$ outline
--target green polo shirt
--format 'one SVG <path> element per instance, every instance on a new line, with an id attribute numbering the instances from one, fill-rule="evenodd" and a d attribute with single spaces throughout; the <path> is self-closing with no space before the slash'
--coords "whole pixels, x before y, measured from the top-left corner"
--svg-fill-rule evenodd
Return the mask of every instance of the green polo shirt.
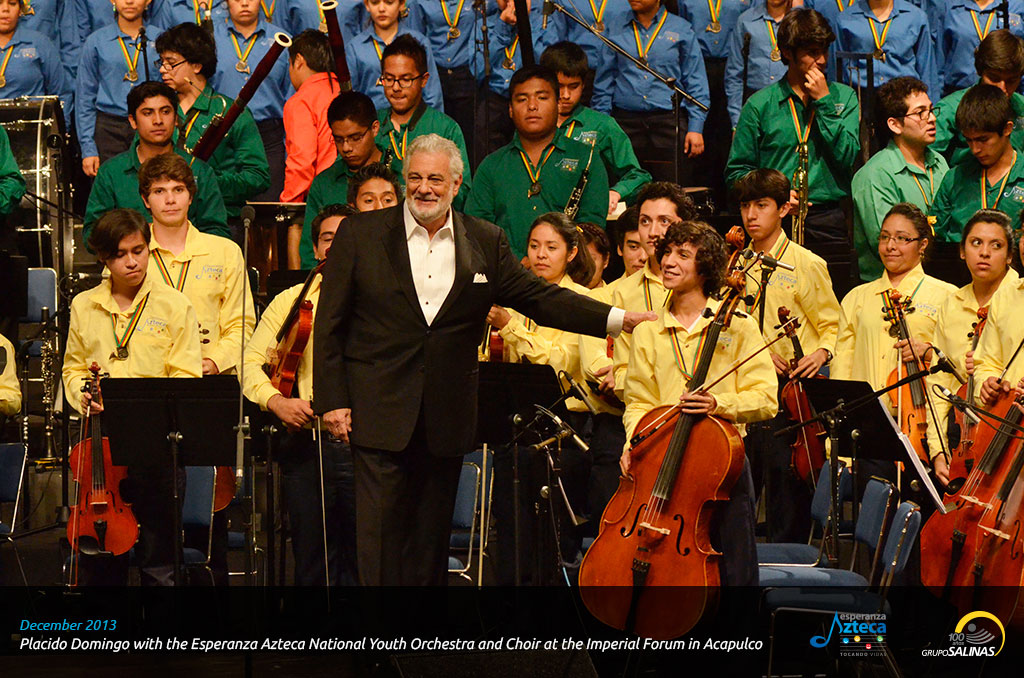
<path id="1" fill-rule="evenodd" d="M 19 204 L 26 191 L 26 182 L 21 172 L 11 149 L 9 138 L 4 128 L 0 127 L 0 217 L 10 214 Z M 0 220 L 0 226 L 4 221 Z"/>
<path id="2" fill-rule="evenodd" d="M 943 157 L 930 148 L 925 151 L 925 170 L 908 162 L 893 140 L 885 148 L 879 151 L 853 176 L 852 193 L 854 208 L 854 240 L 862 280 L 871 281 L 880 277 L 884 269 L 878 254 L 878 238 L 885 215 L 894 204 L 902 202 L 911 202 L 927 213 L 934 196 L 948 170 L 948 165 Z"/>
<path id="3" fill-rule="evenodd" d="M 390 166 L 399 176 L 404 188 L 403 165 L 404 149 L 417 137 L 433 133 L 450 140 L 459 148 L 464 167 L 462 184 L 453 204 L 454 209 L 461 211 L 472 188 L 470 163 L 462 130 L 451 117 L 421 102 L 424 111 L 411 130 L 408 122 L 396 130 L 391 119 L 391 107 L 379 110 L 378 117 L 380 128 L 376 140 L 378 147 L 390 152 L 391 161 Z"/>
<path id="4" fill-rule="evenodd" d="M 805 130 L 813 110 L 814 117 L 808 139 L 809 201 L 820 205 L 837 201 L 849 195 L 854 165 L 860 150 L 859 131 L 859 108 L 854 91 L 849 86 L 829 82 L 829 94 L 818 100 L 809 100 L 807 107 L 794 93 L 788 81 L 784 79 L 754 93 L 743 107 L 734 135 L 726 170 L 726 182 L 730 187 L 751 170 L 762 168 L 772 168 L 780 171 L 791 179 L 798 167 L 797 133 L 789 102 L 793 101 L 801 128 Z"/>
<path id="5" fill-rule="evenodd" d="M 316 264 L 311 233 L 311 225 L 313 220 L 325 206 L 333 204 L 348 204 L 348 182 L 354 173 L 345 162 L 343 157 L 339 155 L 333 164 L 314 178 L 307 193 L 303 227 L 300 243 L 300 256 L 303 270 L 312 269 Z"/>
<path id="6" fill-rule="evenodd" d="M 938 241 L 961 242 L 964 225 L 975 212 L 982 208 L 981 187 L 983 167 L 972 157 L 951 168 L 944 178 L 936 194 L 931 213 L 935 218 L 934 230 Z M 1024 153 L 1018 152 L 1014 163 L 1007 176 L 995 182 L 987 182 L 986 190 L 987 208 L 1001 211 L 1008 215 L 1015 226 L 1019 224 L 1019 216 L 1024 206 Z"/>
<path id="7" fill-rule="evenodd" d="M 540 194 L 531 197 L 529 193 L 532 181 L 522 157 L 523 149 L 517 132 L 514 136 L 512 142 L 487 156 L 478 167 L 474 179 L 474 187 L 466 204 L 465 213 L 491 221 L 503 229 L 517 258 L 525 255 L 529 228 L 537 217 L 549 212 L 562 212 L 591 155 L 592 146 L 566 138 L 564 134 L 557 133 L 540 156 L 547 159 L 539 169 Z M 590 167 L 589 178 L 579 206 L 577 221 L 588 221 L 605 228 L 608 203 L 608 178 L 603 164 L 595 152 Z"/>
<path id="8" fill-rule="evenodd" d="M 93 183 L 89 197 L 84 218 L 83 241 L 87 242 L 92 228 L 98 219 L 109 210 L 117 208 L 131 208 L 141 213 L 149 220 L 151 215 L 145 206 L 139 193 L 138 174 L 141 164 L 137 155 L 138 137 L 136 136 L 128 150 L 110 159 L 101 165 Z M 191 164 L 198 191 L 189 208 L 189 220 L 201 231 L 230 238 L 225 207 L 215 174 L 208 164 L 195 159 Z M 183 150 L 175 149 L 176 153 L 185 159 L 190 160 Z"/>
<path id="9" fill-rule="evenodd" d="M 214 151 L 207 163 L 215 172 L 228 214 L 232 218 L 239 217 L 241 206 L 270 187 L 269 167 L 261 136 L 251 113 L 244 109 Z M 187 131 L 184 146 L 190 151 L 196 145 L 215 117 L 223 115 L 231 106 L 233 100 L 215 92 L 208 84 L 186 114 L 178 108 L 178 128 L 175 135 L 175 144 L 179 143 L 180 132 Z"/>
<path id="10" fill-rule="evenodd" d="M 559 128 L 559 132 L 574 140 L 589 144 L 596 144 L 595 150 L 602 160 L 609 178 L 610 190 L 617 192 L 625 204 L 631 204 L 638 194 L 641 188 L 652 180 L 651 174 L 641 168 L 629 138 L 614 119 L 610 116 L 580 104 Z"/>
<path id="11" fill-rule="evenodd" d="M 951 167 L 972 156 L 964 138 L 956 126 L 955 119 L 956 111 L 968 88 L 953 92 L 938 102 L 939 112 L 936 119 L 936 139 L 931 148 L 945 157 Z M 1014 117 L 1014 129 L 1011 135 L 1011 142 L 1014 148 L 1024 151 L 1024 96 L 1016 92 L 1009 97 Z"/>

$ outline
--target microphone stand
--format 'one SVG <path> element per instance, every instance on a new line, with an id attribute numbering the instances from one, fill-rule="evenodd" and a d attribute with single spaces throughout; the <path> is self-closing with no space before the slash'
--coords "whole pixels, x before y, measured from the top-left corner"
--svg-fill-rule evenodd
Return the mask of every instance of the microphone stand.
<path id="1" fill-rule="evenodd" d="M 701 110 L 707 112 L 708 106 L 699 101 L 679 86 L 675 78 L 668 77 L 652 68 L 645 62 L 632 55 L 569 11 L 558 2 L 550 2 L 553 9 L 559 11 L 582 28 L 596 37 L 616 53 L 630 61 L 638 68 L 647 73 L 673 91 L 672 104 L 675 123 L 674 132 L 674 173 L 675 183 L 679 184 L 679 151 L 681 100 L 685 99 Z"/>
<path id="2" fill-rule="evenodd" d="M 252 216 L 242 214 L 243 240 L 242 246 L 243 260 L 242 328 L 238 368 L 239 383 L 244 384 L 246 336 L 246 302 L 249 291 L 248 242 Z M 250 423 L 244 412 L 244 389 L 239 390 L 238 423 L 236 427 L 236 451 L 235 484 L 236 495 L 244 485 L 246 440 L 250 439 Z M 255 553 L 255 478 L 252 476 L 248 492 L 247 515 L 245 526 L 246 547 L 245 558 L 245 566 L 247 585 L 252 586 L 255 581 L 254 573 Z M 253 209 L 247 205 L 243 212 Z"/>
<path id="3" fill-rule="evenodd" d="M 487 22 L 487 0 L 474 0 L 473 8 L 481 19 L 480 38 L 475 42 L 482 52 L 485 88 L 487 80 L 491 74 L 488 27 Z M 486 158 L 490 131 L 490 111 L 487 99 L 486 91 L 484 91 L 484 109 L 483 113 L 484 121 L 484 156 Z M 483 158 L 479 157 L 480 141 L 476 139 L 476 131 L 474 128 L 474 157 L 478 166 Z M 479 99 L 481 87 L 473 87 L 474 111 L 478 110 Z"/>

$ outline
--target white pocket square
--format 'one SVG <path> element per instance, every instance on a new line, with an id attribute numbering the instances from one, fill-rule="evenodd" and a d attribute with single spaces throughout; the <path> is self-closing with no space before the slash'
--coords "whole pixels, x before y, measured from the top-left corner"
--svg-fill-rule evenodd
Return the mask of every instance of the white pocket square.
<path id="1" fill-rule="evenodd" d="M 473 284 L 480 283 L 487 283 L 488 281 L 486 275 L 483 273 L 474 273 Z"/>

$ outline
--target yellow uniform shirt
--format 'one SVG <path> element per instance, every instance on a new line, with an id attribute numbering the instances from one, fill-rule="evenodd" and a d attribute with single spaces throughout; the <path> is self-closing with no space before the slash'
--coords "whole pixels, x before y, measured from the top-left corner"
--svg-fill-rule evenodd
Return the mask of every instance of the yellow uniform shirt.
<path id="1" fill-rule="evenodd" d="M 659 276 L 652 273 L 649 260 L 643 268 L 637 271 L 614 287 L 610 304 L 628 311 L 640 312 L 645 311 L 657 311 L 664 306 L 668 294 Z M 631 334 L 622 331 L 614 340 L 613 357 L 613 369 L 615 376 L 615 394 L 622 400 L 626 375 L 626 368 L 630 355 Z"/>
<path id="2" fill-rule="evenodd" d="M 194 307 L 199 324 L 203 358 L 208 358 L 216 364 L 220 372 L 227 372 L 236 366 L 240 357 L 243 327 L 242 316 L 242 300 L 244 287 L 247 283 L 242 253 L 236 244 L 225 238 L 201 232 L 189 223 L 184 251 L 175 256 L 157 241 L 155 233 L 152 238 L 149 275 L 156 281 L 175 287 L 186 295 Z M 250 336 L 255 325 L 255 317 L 252 294 L 246 290 L 245 297 L 246 302 L 244 331 Z"/>
<path id="3" fill-rule="evenodd" d="M 584 335 L 577 335 L 579 339 L 579 355 L 582 375 L 587 381 L 600 383 L 604 377 L 597 377 L 596 372 L 605 367 L 612 365 L 612 359 L 609 354 L 607 337 L 601 338 Z M 616 287 L 629 276 L 625 275 L 603 286 L 588 291 L 589 296 L 594 299 L 610 305 L 614 303 L 614 292 Z"/>
<path id="4" fill-rule="evenodd" d="M 795 267 L 795 272 L 779 268 L 772 273 L 767 288 L 763 334 L 768 341 L 778 336 L 778 309 L 784 306 L 791 311 L 791 317 L 800 318 L 797 336 L 805 356 L 823 347 L 835 355 L 838 332 L 840 310 L 824 260 L 791 240 L 782 231 L 769 253 L 774 258 Z M 760 300 L 757 296 L 763 268 L 758 262 L 748 271 L 746 294 L 755 296 L 755 304 L 747 309 L 751 317 L 758 321 Z M 784 339 L 774 344 L 770 350 L 789 362 L 794 356 L 792 340 Z"/>
<path id="5" fill-rule="evenodd" d="M 245 396 L 265 410 L 271 398 L 281 393 L 271 384 L 270 377 L 263 371 L 262 367 L 277 346 L 277 336 L 302 287 L 301 283 L 285 290 L 273 299 L 264 312 L 251 338 L 246 344 L 244 378 L 242 385 Z M 308 400 L 312 400 L 313 342 L 311 337 L 305 347 L 298 366 L 296 388 L 292 396 Z M 318 305 L 322 276 L 317 274 L 312 282 L 305 298 L 313 304 L 313 314 L 314 320 Z"/>
<path id="6" fill-rule="evenodd" d="M 509 360 L 513 362 L 525 361 L 530 363 L 550 365 L 556 372 L 565 371 L 590 394 L 589 387 L 585 384 L 579 357 L 579 334 L 539 325 L 515 310 L 509 310 L 512 319 L 499 332 L 508 353 Z M 568 275 L 564 275 L 557 285 L 584 295 L 590 294 L 590 290 L 572 281 Z M 592 406 L 599 412 L 618 412 L 592 393 L 589 399 Z M 587 407 L 577 399 L 571 398 L 566 401 L 567 408 L 574 411 L 587 411 Z M 568 384 L 562 383 L 563 388 L 567 388 Z"/>
<path id="7" fill-rule="evenodd" d="M 0 349 L 6 353 L 6 364 L 0 374 L 0 414 L 8 416 L 18 413 L 21 407 L 22 399 L 17 373 L 16 358 L 16 353 L 10 341 L 0 334 Z"/>
<path id="8" fill-rule="evenodd" d="M 1021 310 L 1024 305 L 1024 277 L 1009 282 L 1005 280 L 1000 286 L 989 305 L 989 315 L 975 355 L 976 365 L 975 381 L 979 388 L 988 377 L 1000 377 L 1014 353 L 1024 338 L 1024 314 Z M 1015 387 L 1024 376 L 1024 349 L 1013 360 L 1003 378 Z"/>
<path id="9" fill-rule="evenodd" d="M 688 370 L 692 371 L 698 361 L 700 342 L 712 319 L 701 316 L 691 329 L 684 328 L 666 308 L 661 308 L 657 320 L 641 323 L 633 332 L 628 370 L 625 379 L 625 409 L 623 420 L 628 442 L 641 418 L 655 406 L 676 404 L 685 391 L 688 379 L 678 364 L 671 335 L 674 329 Z M 717 402 L 714 415 L 739 424 L 768 420 L 775 416 L 778 410 L 776 374 L 768 351 L 763 351 L 709 390 Z M 731 323 L 719 336 L 708 373 L 707 384 L 715 380 L 735 364 L 765 345 L 757 330 L 756 321 L 744 314 L 736 314 Z M 720 305 L 720 301 L 709 300 L 708 305 L 714 312 Z"/>
<path id="10" fill-rule="evenodd" d="M 152 273 L 147 275 L 134 301 L 126 311 L 122 311 L 112 296 L 109 278 L 93 289 L 77 294 L 71 305 L 69 331 L 62 373 L 64 390 L 68 400 L 77 411 L 81 412 L 80 392 L 90 376 L 89 367 L 95 361 L 109 377 L 202 377 L 202 359 L 195 310 L 184 295 L 160 283 L 154 283 Z M 118 360 L 113 357 L 116 349 L 115 328 L 119 337 L 124 334 L 135 311 L 145 299 L 146 304 L 138 318 L 136 328 L 128 342 L 128 359 Z"/>
<path id="11" fill-rule="evenodd" d="M 966 355 L 972 348 L 972 335 L 978 319 L 977 314 L 979 305 L 974 293 L 973 285 L 969 283 L 950 296 L 940 310 L 938 315 L 932 344 L 939 348 L 955 365 L 962 376 L 967 377 Z M 956 393 L 960 386 L 959 381 L 952 375 L 945 372 L 938 372 L 928 378 L 929 384 L 938 384 Z M 940 398 L 934 398 L 933 403 L 936 410 L 936 417 L 941 424 L 938 430 L 944 431 L 951 406 L 948 402 Z M 929 449 L 934 456 L 940 450 L 936 429 L 929 427 Z M 1011 269 L 1000 285 L 1015 286 L 1019 279 L 1017 273 Z M 975 381 L 975 395 L 980 388 L 982 381 Z M 986 328 L 991 326 L 986 322 Z M 935 363 L 934 357 L 931 362 Z"/>

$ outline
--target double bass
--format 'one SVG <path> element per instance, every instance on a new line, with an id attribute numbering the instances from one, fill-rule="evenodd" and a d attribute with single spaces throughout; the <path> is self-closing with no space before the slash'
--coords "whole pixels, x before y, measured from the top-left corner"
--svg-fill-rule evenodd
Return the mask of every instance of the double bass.
<path id="1" fill-rule="evenodd" d="M 795 475 L 812 488 L 816 487 L 817 480 L 825 460 L 825 449 L 824 438 L 826 432 L 820 421 L 798 428 L 797 436 L 792 445 L 791 469 Z M 797 422 L 805 421 L 815 415 L 809 401 L 801 379 L 796 378 L 788 380 L 781 391 L 780 405 L 786 413 L 789 420 Z M 792 341 L 794 356 L 790 363 L 790 369 L 795 369 L 804 354 L 797 334 L 798 322 L 795 318 L 791 320 L 789 308 L 780 307 L 777 312 L 781 328 Z M 812 378 L 823 378 L 820 374 Z"/>
<path id="2" fill-rule="evenodd" d="M 100 415 L 91 413 L 91 407 L 83 422 L 82 437 L 72 450 L 69 459 L 69 466 L 75 482 L 75 498 L 72 504 L 66 532 L 73 553 L 70 574 L 70 585 L 77 586 L 79 554 L 94 556 L 101 555 L 119 556 L 127 553 L 137 541 L 139 532 L 138 523 L 129 505 L 120 495 L 120 483 L 127 478 L 127 466 L 113 466 L 108 438 L 102 436 Z M 100 367 L 94 361 L 89 369 L 91 376 L 87 389 L 95 402 L 101 402 L 99 387 Z"/>
<path id="3" fill-rule="evenodd" d="M 915 452 L 927 466 L 930 462 L 927 444 L 928 402 L 923 379 L 918 379 L 890 392 L 889 397 L 897 411 L 897 421 L 902 432 L 907 435 Z M 906 319 L 907 314 L 913 312 L 912 298 L 904 298 L 898 291 L 889 289 L 882 292 L 884 319 L 890 323 L 890 335 L 901 341 L 911 341 L 911 336 Z M 927 372 L 923 361 L 916 357 L 909 361 L 900 360 L 898 366 L 889 375 L 886 384 L 890 386 L 906 376 L 923 374 Z"/>
<path id="4" fill-rule="evenodd" d="M 603 513 L 598 537 L 585 555 L 579 574 L 580 594 L 589 611 L 604 624 L 641 636 L 659 639 L 675 638 L 689 631 L 717 602 L 720 587 L 719 554 L 711 545 L 709 530 L 714 503 L 726 500 L 743 467 L 744 447 L 735 425 L 714 416 L 682 414 L 678 405 L 655 407 L 640 420 L 631 443 L 631 468 Z M 728 287 L 717 312 L 706 330 L 706 338 L 687 390 L 693 392 L 704 386 L 720 332 L 728 327 L 742 299 L 745 272 L 735 266 L 744 238 L 737 226 L 726 237 L 738 249 L 730 261 Z"/>

